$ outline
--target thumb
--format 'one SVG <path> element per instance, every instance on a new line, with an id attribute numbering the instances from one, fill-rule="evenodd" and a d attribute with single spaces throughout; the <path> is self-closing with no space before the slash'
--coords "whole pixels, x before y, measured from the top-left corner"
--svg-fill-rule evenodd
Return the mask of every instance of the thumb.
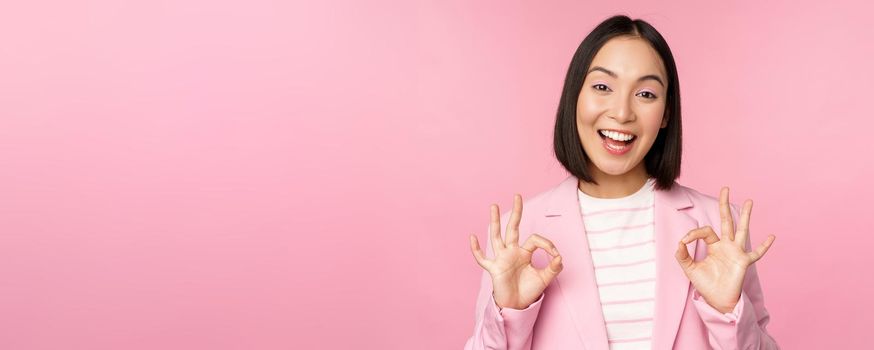
<path id="1" fill-rule="evenodd" d="M 694 260 L 689 254 L 686 245 L 681 240 L 678 244 L 678 248 L 676 252 L 675 257 L 679 263 L 681 267 L 685 270 L 692 266 L 694 264 Z"/>
<path id="2" fill-rule="evenodd" d="M 543 269 L 538 271 L 542 279 L 548 284 L 561 272 L 563 268 L 562 259 L 561 255 L 556 255 L 550 262 L 548 266 Z"/>

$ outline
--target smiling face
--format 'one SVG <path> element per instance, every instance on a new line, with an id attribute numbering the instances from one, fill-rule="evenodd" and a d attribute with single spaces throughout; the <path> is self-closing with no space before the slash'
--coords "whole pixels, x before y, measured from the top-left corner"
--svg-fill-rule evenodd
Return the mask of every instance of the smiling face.
<path id="1" fill-rule="evenodd" d="M 593 175 L 623 175 L 633 171 L 645 171 L 642 161 L 654 142 L 660 129 L 667 126 L 667 119 L 663 118 L 666 104 L 667 80 L 665 67 L 658 53 L 644 40 L 638 37 L 620 36 L 607 41 L 600 49 L 591 63 L 578 98 L 576 117 L 577 127 L 582 145 L 590 161 L 589 168 Z"/>

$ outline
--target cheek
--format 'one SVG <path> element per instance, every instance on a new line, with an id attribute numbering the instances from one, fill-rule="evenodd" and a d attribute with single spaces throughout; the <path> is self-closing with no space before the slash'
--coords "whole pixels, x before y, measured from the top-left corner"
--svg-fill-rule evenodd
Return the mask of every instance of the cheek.
<path id="1" fill-rule="evenodd" d="M 644 128 L 649 131 L 653 133 L 657 133 L 661 127 L 662 121 L 664 114 L 664 106 L 652 106 L 652 108 L 647 107 L 640 110 L 638 116 L 640 118 Z"/>
<path id="2" fill-rule="evenodd" d="M 578 100 L 577 109 L 577 121 L 580 126 L 590 128 L 597 118 L 597 117 L 602 109 L 599 105 L 599 102 L 595 99 L 585 94 L 581 94 Z"/>

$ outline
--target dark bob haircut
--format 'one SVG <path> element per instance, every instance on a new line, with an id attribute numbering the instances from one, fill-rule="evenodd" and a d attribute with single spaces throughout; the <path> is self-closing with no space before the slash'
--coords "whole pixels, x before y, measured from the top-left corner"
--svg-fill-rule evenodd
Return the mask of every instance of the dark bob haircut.
<path id="1" fill-rule="evenodd" d="M 660 130 L 651 148 L 644 157 L 645 168 L 648 174 L 655 179 L 655 189 L 670 189 L 681 171 L 681 108 L 678 76 L 675 62 L 668 44 L 658 31 L 648 23 L 639 19 L 632 20 L 628 16 L 616 15 L 603 21 L 581 42 L 574 55 L 569 66 L 558 107 L 554 132 L 554 152 L 557 159 L 571 174 L 584 181 L 597 184 L 591 176 L 587 167 L 589 162 L 580 140 L 576 120 L 577 103 L 587 71 L 596 54 L 603 45 L 612 38 L 622 36 L 631 36 L 638 37 L 648 42 L 660 56 L 666 69 L 668 85 L 664 118 L 668 119 L 667 125 Z"/>

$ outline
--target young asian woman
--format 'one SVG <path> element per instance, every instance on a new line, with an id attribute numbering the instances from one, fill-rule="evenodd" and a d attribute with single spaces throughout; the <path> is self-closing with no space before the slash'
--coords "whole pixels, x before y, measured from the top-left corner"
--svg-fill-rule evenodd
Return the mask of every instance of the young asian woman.
<path id="1" fill-rule="evenodd" d="M 589 350 L 654 349 L 779 349 L 766 327 L 770 319 L 754 263 L 764 255 L 776 239 L 772 234 L 751 250 L 749 225 L 753 201 L 747 200 L 740 209 L 729 201 L 729 189 L 723 186 L 718 199 L 677 183 L 682 150 L 679 82 L 673 56 L 663 36 L 647 22 L 616 15 L 600 23 L 579 45 L 568 70 L 556 117 L 554 140 L 555 155 L 570 175 L 559 184 L 524 201 L 516 194 L 512 211 L 501 216 L 497 205 L 491 205 L 488 243 L 484 252 L 475 234 L 470 236 L 470 248 L 477 263 L 484 269 L 477 299 L 474 331 L 464 349 L 585 349 Z M 544 250 L 549 258 L 533 254 L 538 249 Z"/>

